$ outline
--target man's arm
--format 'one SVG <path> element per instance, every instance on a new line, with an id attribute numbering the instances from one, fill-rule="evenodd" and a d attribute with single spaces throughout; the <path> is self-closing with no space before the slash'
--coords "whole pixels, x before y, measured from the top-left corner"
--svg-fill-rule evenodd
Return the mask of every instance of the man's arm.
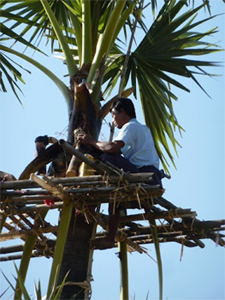
<path id="1" fill-rule="evenodd" d="M 78 142 L 85 145 L 90 145 L 103 152 L 112 153 L 121 153 L 121 149 L 124 145 L 124 143 L 123 141 L 107 142 L 102 142 L 95 140 L 92 136 L 85 134 L 79 134 L 77 140 L 78 138 Z"/>

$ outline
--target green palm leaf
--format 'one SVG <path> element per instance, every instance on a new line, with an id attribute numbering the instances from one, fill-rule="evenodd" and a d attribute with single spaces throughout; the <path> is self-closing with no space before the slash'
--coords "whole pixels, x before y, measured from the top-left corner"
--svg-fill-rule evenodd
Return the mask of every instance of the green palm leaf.
<path id="1" fill-rule="evenodd" d="M 181 81 L 174 76 L 180 76 L 192 79 L 205 93 L 207 93 L 197 79 L 196 75 L 204 75 L 213 76 L 202 68 L 210 66 L 216 66 L 216 63 L 201 60 L 191 59 L 192 56 L 202 56 L 217 51 L 221 51 L 217 46 L 202 40 L 204 38 L 216 33 L 216 27 L 203 33 L 192 31 L 198 26 L 210 20 L 215 17 L 210 17 L 200 21 L 194 22 L 197 12 L 203 8 L 205 4 L 181 14 L 181 10 L 185 4 L 185 1 L 177 1 L 173 0 L 165 3 L 144 38 L 130 57 L 125 75 L 125 83 L 131 82 L 134 87 L 134 95 L 136 98 L 138 89 L 146 123 L 151 130 L 155 141 L 156 147 L 164 168 L 168 172 L 168 168 L 169 164 L 162 150 L 163 147 L 173 165 L 174 161 L 169 144 L 171 144 L 176 154 L 179 145 L 174 135 L 174 131 L 178 130 L 180 134 L 183 129 L 176 118 L 173 108 L 173 101 L 177 99 L 170 89 L 170 86 L 174 86 L 183 90 L 189 93 L 189 89 L 179 82 Z M 116 86 L 116 82 L 120 75 L 120 71 L 119 67 L 124 63 L 125 56 L 119 48 L 114 47 L 111 52 L 107 64 L 107 68 L 104 79 L 107 84 L 104 92 L 110 92 L 112 87 Z"/>
<path id="2" fill-rule="evenodd" d="M 24 68 L 20 65 L 19 65 L 9 57 L 3 53 L 0 53 L 0 70 L 1 68 L 0 75 L 0 88 L 3 92 L 7 92 L 7 89 L 5 81 L 7 80 L 14 94 L 17 98 L 22 105 L 22 103 L 17 93 L 17 90 L 22 91 L 17 83 L 18 80 L 24 83 L 23 78 L 22 80 L 22 75 L 19 71 L 14 65 L 16 65 L 20 67 L 20 68 Z M 27 69 L 26 71 L 30 73 Z M 0 49 L 2 49 L 1 45 Z"/>
<path id="3" fill-rule="evenodd" d="M 18 52 L 10 48 L 3 46 L 1 46 L 1 49 L 6 52 L 10 53 L 22 58 L 26 61 L 30 63 L 35 66 L 47 75 L 58 87 L 61 91 L 64 96 L 66 101 L 68 102 L 68 107 L 69 105 L 69 100 L 70 100 L 69 96 L 69 92 L 67 87 L 66 86 L 57 76 L 44 66 L 30 57 L 25 55 L 25 54 Z"/>

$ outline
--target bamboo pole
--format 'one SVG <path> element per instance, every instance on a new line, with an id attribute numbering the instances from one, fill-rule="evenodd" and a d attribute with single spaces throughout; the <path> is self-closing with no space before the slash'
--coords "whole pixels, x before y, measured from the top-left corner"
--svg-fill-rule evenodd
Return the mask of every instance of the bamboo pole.
<path id="1" fill-rule="evenodd" d="M 23 251 L 24 244 L 20 244 L 22 245 L 17 245 L 2 247 L 0 249 L 0 254 L 6 254 L 14 252 L 19 252 Z"/>
<path id="2" fill-rule="evenodd" d="M 0 235 L 1 233 L 7 218 L 7 216 L 4 211 L 0 211 Z"/>
<path id="3" fill-rule="evenodd" d="M 119 253 L 120 264 L 121 274 L 121 283 L 120 296 L 120 300 L 129 300 L 129 292 L 128 275 L 128 271 L 127 252 L 127 246 L 126 242 L 120 242 L 118 243 Z"/>
<path id="4" fill-rule="evenodd" d="M 84 182 L 86 182 L 86 184 L 90 184 L 90 182 L 94 181 L 99 182 L 97 181 L 102 181 L 102 176 L 100 175 L 90 175 L 92 176 L 80 177 L 71 177 L 59 178 L 49 177 L 53 183 L 67 185 L 67 184 L 70 185 L 79 185 L 83 183 Z M 1 184 L 1 190 L 10 189 L 15 189 L 13 190 L 19 189 L 32 188 L 39 187 L 39 185 L 35 182 L 29 179 L 30 180 L 28 180 L 6 181 L 2 183 Z"/>
<path id="5" fill-rule="evenodd" d="M 41 228 L 25 230 L 11 230 L 10 232 L 6 233 L 1 233 L 0 236 L 0 241 L 5 241 L 13 239 L 22 238 L 20 239 L 25 239 L 27 236 L 35 234 L 40 234 L 44 233 L 57 232 L 58 228 L 58 226 L 50 226 L 52 227 L 45 228 Z"/>
<path id="6" fill-rule="evenodd" d="M 64 140 L 62 138 L 60 141 L 59 139 L 59 144 L 66 150 L 70 153 L 74 155 L 80 159 L 80 160 L 84 162 L 89 166 L 94 169 L 100 174 L 103 175 L 104 173 L 104 172 L 101 168 L 97 166 L 95 162 L 94 162 L 84 155 L 79 151 L 76 149 L 71 145 Z"/>
<path id="7" fill-rule="evenodd" d="M 23 282 L 25 282 L 27 272 L 30 260 L 35 243 L 37 238 L 37 234 L 32 234 L 27 237 L 24 247 L 20 263 L 19 272 L 20 275 Z M 22 297 L 22 291 L 19 282 L 18 278 L 17 278 L 15 290 L 16 292 L 14 296 L 14 300 L 20 299 L 21 295 Z"/>
<path id="8" fill-rule="evenodd" d="M 55 204 L 50 206 L 46 206 L 46 204 L 37 205 L 30 207 L 32 206 L 26 207 L 26 206 L 19 208 L 11 207 L 13 208 L 5 208 L 4 212 L 5 212 L 6 215 L 11 214 L 20 215 L 25 213 L 29 214 L 34 213 L 51 210 L 54 209 L 58 209 L 62 208 L 63 204 L 64 203 L 60 201 L 60 202 L 55 203 Z M 43 199 L 42 202 L 43 204 Z"/>
<path id="9" fill-rule="evenodd" d="M 21 286 L 19 282 L 19 281 L 21 277 L 21 279 L 24 283 L 26 278 L 28 268 L 32 254 L 38 236 L 37 232 L 32 232 L 34 233 L 28 236 L 27 235 L 26 241 L 24 245 L 22 256 L 18 272 L 19 276 L 17 277 L 16 286 L 15 290 L 16 290 L 14 297 L 15 300 L 16 300 L 18 296 L 20 298 L 22 294 Z M 35 225 L 34 223 L 34 230 L 38 229 L 40 225 L 37 221 Z M 48 212 L 42 212 L 41 215 L 42 219 L 44 219 L 47 213 Z M 24 230 L 26 227 L 26 226 L 21 224 L 21 221 L 19 224 L 22 229 Z"/>
<path id="10" fill-rule="evenodd" d="M 142 173 L 135 173 L 127 174 L 129 173 L 124 174 L 120 172 L 120 175 L 118 175 L 118 168 L 113 167 L 116 172 L 116 175 L 108 175 L 107 178 L 104 174 L 102 175 L 90 175 L 83 177 L 72 177 L 58 178 L 54 178 L 48 177 L 51 181 L 51 182 L 55 184 L 72 185 L 76 186 L 84 184 L 89 185 L 99 184 L 101 181 L 102 185 L 108 181 L 111 183 L 117 183 L 118 181 L 122 182 L 126 181 L 133 182 L 152 182 L 152 178 L 153 174 L 152 172 Z M 16 190 L 20 193 L 25 192 L 20 190 L 28 188 L 36 188 L 40 186 L 37 183 L 29 179 L 29 180 L 6 181 L 1 184 L 1 192 L 8 189 L 12 189 Z M 112 164 L 107 163 L 109 162 L 104 162 L 104 164 L 112 168 Z M 81 153 L 83 159 L 83 154 Z"/>
<path id="11" fill-rule="evenodd" d="M 17 255 L 12 255 L 8 256 L 0 257 L 0 262 L 10 261 L 13 260 L 13 261 L 16 260 L 21 260 L 22 256 L 22 254 L 15 254 Z M 35 257 L 39 257 L 37 256 L 32 254 L 31 258 L 32 256 L 32 258 Z"/>

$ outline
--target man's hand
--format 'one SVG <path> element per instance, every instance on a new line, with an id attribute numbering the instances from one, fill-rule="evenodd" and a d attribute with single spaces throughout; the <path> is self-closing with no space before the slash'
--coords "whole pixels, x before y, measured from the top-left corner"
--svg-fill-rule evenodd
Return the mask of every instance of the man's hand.
<path id="1" fill-rule="evenodd" d="M 100 142 L 95 139 L 91 136 L 87 134 L 79 134 L 77 137 L 78 142 L 85 145 L 90 145 L 103 152 L 114 153 L 121 153 L 120 150 L 124 145 L 124 143 L 123 141 L 107 142 Z"/>
<path id="2" fill-rule="evenodd" d="M 95 145 L 97 141 L 91 136 L 87 134 L 78 134 L 77 139 L 78 142 L 85 145 L 93 145 L 93 146 Z"/>

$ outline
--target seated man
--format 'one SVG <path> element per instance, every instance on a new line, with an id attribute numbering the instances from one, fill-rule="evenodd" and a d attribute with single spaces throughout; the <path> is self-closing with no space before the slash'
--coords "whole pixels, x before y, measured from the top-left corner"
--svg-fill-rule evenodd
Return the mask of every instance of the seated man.
<path id="1" fill-rule="evenodd" d="M 83 134 L 78 135 L 78 140 L 81 144 L 90 145 L 104 153 L 99 158 L 109 162 L 126 172 L 134 173 L 143 172 L 154 172 L 153 178 L 156 184 L 158 184 L 162 187 L 161 181 L 162 175 L 158 168 L 159 166 L 159 160 L 151 133 L 149 129 L 146 125 L 143 125 L 136 120 L 136 115 L 134 106 L 131 100 L 126 98 L 118 98 L 113 104 L 110 110 L 115 127 L 121 130 L 113 142 L 99 142 L 89 135 Z M 119 221 L 119 210 L 118 208 L 113 216 L 112 211 L 112 203 L 109 206 L 109 232 L 102 245 L 102 249 L 113 247 L 116 233 Z"/>

